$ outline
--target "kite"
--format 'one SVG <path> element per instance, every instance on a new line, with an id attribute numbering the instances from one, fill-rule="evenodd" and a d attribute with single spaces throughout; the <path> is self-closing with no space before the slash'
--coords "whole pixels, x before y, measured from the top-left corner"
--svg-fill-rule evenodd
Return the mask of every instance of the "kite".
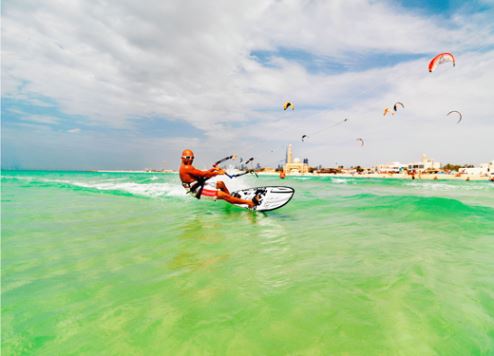
<path id="1" fill-rule="evenodd" d="M 393 115 L 394 115 L 394 113 L 390 111 L 392 110 L 386 107 L 384 110 L 383 116 L 385 116 L 390 113 Z"/>
<path id="2" fill-rule="evenodd" d="M 393 107 L 393 109 L 396 113 L 399 105 L 400 106 L 404 109 L 404 104 L 400 102 L 396 102 Z"/>
<path id="3" fill-rule="evenodd" d="M 456 114 L 458 118 L 457 124 L 459 124 L 462 120 L 462 116 L 461 112 L 454 110 L 455 111 L 451 111 L 446 115 L 449 116 L 452 114 Z"/>
<path id="4" fill-rule="evenodd" d="M 456 60 L 454 56 L 450 53 L 444 52 L 446 53 L 441 53 L 436 56 L 430 61 L 428 66 L 429 72 L 433 72 L 437 67 L 437 66 L 446 62 L 452 62 L 454 68 Z"/>
<path id="5" fill-rule="evenodd" d="M 293 103 L 289 101 L 286 101 L 283 105 L 283 110 L 285 111 L 289 108 L 291 107 L 292 110 L 296 109 L 295 108 Z"/>
<path id="6" fill-rule="evenodd" d="M 349 120 L 350 119 L 346 118 L 344 120 L 337 122 L 330 126 L 328 127 L 330 128 L 338 126 Z"/>
<path id="7" fill-rule="evenodd" d="M 357 138 L 356 141 L 359 141 L 361 143 L 361 147 L 365 146 L 364 145 L 364 140 L 361 138 Z"/>
<path id="8" fill-rule="evenodd" d="M 301 138 L 302 142 L 304 142 L 304 139 L 308 137 L 308 136 L 304 134 L 304 136 L 303 134 Z"/>

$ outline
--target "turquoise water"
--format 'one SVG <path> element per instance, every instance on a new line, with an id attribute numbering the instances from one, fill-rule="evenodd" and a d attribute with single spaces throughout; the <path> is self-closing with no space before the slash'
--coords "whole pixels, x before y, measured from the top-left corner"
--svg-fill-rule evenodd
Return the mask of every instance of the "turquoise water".
<path id="1" fill-rule="evenodd" d="M 385 355 L 494 355 L 494 184 L 488 182 L 418 181 L 316 177 L 290 177 L 282 182 L 276 177 L 246 177 L 226 183 L 236 188 L 264 185 L 290 185 L 297 191 L 292 201 L 282 209 L 262 215 L 220 202 L 197 201 L 185 196 L 175 174 L 60 172 L 6 172 L 2 175 L 2 350 L 4 355 L 33 354 L 47 355 L 62 354 L 278 355 Z"/>

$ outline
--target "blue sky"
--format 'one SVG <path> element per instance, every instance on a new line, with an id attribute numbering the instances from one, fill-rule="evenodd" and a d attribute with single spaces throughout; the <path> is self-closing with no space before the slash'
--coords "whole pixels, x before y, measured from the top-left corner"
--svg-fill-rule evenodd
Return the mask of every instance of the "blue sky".
<path id="1" fill-rule="evenodd" d="M 481 1 L 471 0 L 467 1 L 459 0 L 433 0 L 429 1 L 417 0 L 409 0 L 407 1 L 400 1 L 399 4 L 406 9 L 410 9 L 416 11 L 432 15 L 447 17 L 452 15 L 460 11 L 463 12 L 473 12 L 471 13 L 486 11 L 493 5 L 487 1 Z"/>
<path id="2" fill-rule="evenodd" d="M 176 168 L 181 149 L 189 147 L 195 150 L 199 165 L 206 167 L 213 161 L 232 152 L 255 157 L 263 164 L 273 166 L 283 158 L 286 145 L 293 142 L 296 155 L 308 157 L 313 164 L 333 165 L 335 161 L 349 165 L 370 165 L 392 161 L 415 160 L 423 152 L 442 162 L 482 162 L 494 159 L 489 145 L 493 130 L 493 111 L 488 92 L 494 92 L 494 33 L 492 19 L 494 4 L 490 1 L 327 1 L 238 2 L 216 1 L 208 5 L 197 1 L 164 3 L 149 0 L 146 7 L 111 0 L 107 6 L 76 1 L 64 6 L 27 0 L 2 4 L 2 167 L 32 169 L 119 169 Z M 452 51 L 457 57 L 457 67 L 442 66 L 434 73 L 427 73 L 427 62 L 440 51 Z M 382 110 L 396 101 L 404 101 L 407 109 L 391 120 L 383 120 Z M 443 116 L 451 110 L 461 110 L 465 118 L 461 125 L 451 125 Z M 296 111 L 284 113 L 280 106 L 286 99 L 296 103 Z M 366 150 L 361 150 L 355 143 L 355 137 L 366 137 Z M 302 144 L 299 140 L 302 134 L 322 132 Z M 348 117 L 348 123 L 332 128 L 332 124 Z M 463 142 L 462 150 L 450 143 Z"/>
<path id="3" fill-rule="evenodd" d="M 310 74 L 337 74 L 347 72 L 354 72 L 365 71 L 371 69 L 389 67 L 403 62 L 420 59 L 421 58 L 426 59 L 432 53 L 390 53 L 376 52 L 354 53 L 348 53 L 343 60 L 340 58 L 332 58 L 302 50 L 280 47 L 273 51 L 252 51 L 251 56 L 265 67 L 276 67 L 276 64 L 272 62 L 274 58 L 282 58 L 288 61 L 297 63 L 304 67 Z"/>

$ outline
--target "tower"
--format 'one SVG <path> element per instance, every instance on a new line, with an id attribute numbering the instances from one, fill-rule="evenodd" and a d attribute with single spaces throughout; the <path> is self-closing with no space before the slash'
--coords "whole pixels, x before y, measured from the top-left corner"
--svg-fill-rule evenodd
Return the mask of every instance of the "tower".
<path id="1" fill-rule="evenodd" d="M 288 144 L 286 156 L 286 163 L 291 163 L 293 162 L 292 157 L 292 145 L 290 144 Z"/>

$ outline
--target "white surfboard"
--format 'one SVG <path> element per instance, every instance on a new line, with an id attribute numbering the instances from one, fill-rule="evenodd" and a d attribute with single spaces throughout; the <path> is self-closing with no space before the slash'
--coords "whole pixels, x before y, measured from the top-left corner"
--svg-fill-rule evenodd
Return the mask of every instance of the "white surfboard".
<path id="1" fill-rule="evenodd" d="M 260 199 L 260 204 L 253 208 L 254 211 L 271 211 L 280 208 L 288 203 L 293 196 L 295 192 L 293 188 L 285 186 L 266 186 L 264 187 L 257 187 L 240 190 L 233 193 L 231 195 L 247 200 L 252 200 L 257 194 Z M 240 207 L 248 208 L 248 205 L 238 204 L 234 204 Z"/>

